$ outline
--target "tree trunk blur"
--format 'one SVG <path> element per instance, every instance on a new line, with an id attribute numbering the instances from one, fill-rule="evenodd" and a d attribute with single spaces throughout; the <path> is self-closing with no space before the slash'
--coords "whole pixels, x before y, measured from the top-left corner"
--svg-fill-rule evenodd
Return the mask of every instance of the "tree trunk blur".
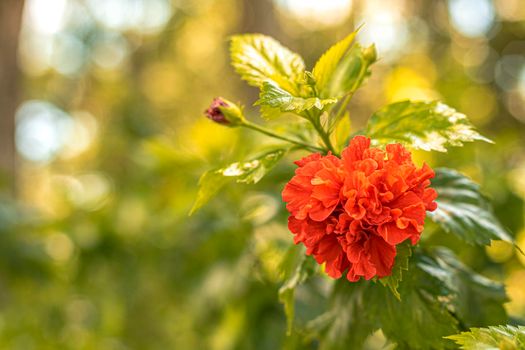
<path id="1" fill-rule="evenodd" d="M 241 29 L 241 32 L 246 33 L 260 33 L 272 36 L 278 36 L 280 33 L 279 23 L 275 15 L 275 8 L 273 0 L 242 0 L 243 9 Z"/>
<path id="2" fill-rule="evenodd" d="M 17 60 L 17 55 L 18 41 L 22 17 L 24 0 L 0 0 L 0 192 L 4 186 L 9 191 L 14 192 L 15 186 L 15 160 L 16 156 L 15 145 L 15 122 L 14 115 L 18 104 L 19 90 L 19 74 Z"/>
<path id="3" fill-rule="evenodd" d="M 240 24 L 239 33 L 259 33 L 271 36 L 277 38 L 278 40 L 282 40 L 282 32 L 275 11 L 274 0 L 241 0 L 242 10 L 242 21 Z M 244 90 L 246 100 L 252 100 L 254 101 L 258 99 L 258 89 L 249 87 Z"/>

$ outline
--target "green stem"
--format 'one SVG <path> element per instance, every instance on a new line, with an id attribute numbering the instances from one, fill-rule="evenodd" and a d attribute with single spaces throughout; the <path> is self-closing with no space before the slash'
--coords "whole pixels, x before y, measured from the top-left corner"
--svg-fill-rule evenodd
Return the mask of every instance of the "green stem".
<path id="1" fill-rule="evenodd" d="M 322 125 L 317 124 L 317 127 L 315 124 L 314 126 L 318 132 L 329 151 L 333 152 L 332 153 L 332 154 L 337 155 L 337 153 L 330 140 L 330 136 L 329 135 L 321 126 Z"/>
<path id="2" fill-rule="evenodd" d="M 333 121 L 332 126 L 335 126 L 339 120 L 344 114 L 350 101 L 353 96 L 354 92 L 352 92 L 347 95 L 339 107 L 333 119 L 332 118 Z"/>
<path id="3" fill-rule="evenodd" d="M 326 147 L 332 154 L 337 155 L 337 153 L 331 143 L 329 135 L 323 128 L 321 124 L 318 116 L 312 115 L 310 114 L 308 119 L 314 127 L 315 129 L 318 133 Z"/>
<path id="4" fill-rule="evenodd" d="M 319 151 L 323 152 L 326 151 L 322 148 L 315 146 L 290 138 L 286 136 L 277 134 L 272 131 L 261 126 L 257 124 L 247 121 L 246 120 L 242 126 L 264 134 L 271 137 L 286 141 L 293 144 L 297 145 L 315 152 Z"/>

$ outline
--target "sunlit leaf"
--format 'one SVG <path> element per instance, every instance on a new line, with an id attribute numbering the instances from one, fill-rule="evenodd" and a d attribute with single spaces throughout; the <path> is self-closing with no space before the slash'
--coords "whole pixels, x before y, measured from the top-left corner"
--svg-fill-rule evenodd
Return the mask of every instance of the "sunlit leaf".
<path id="1" fill-rule="evenodd" d="M 469 332 L 464 332 L 446 337 L 447 338 L 454 341 L 461 349 L 470 350 L 495 349 L 516 350 L 525 349 L 525 326 L 515 326 L 507 325 L 505 326 L 493 326 L 486 328 L 471 328 Z"/>
<path id="2" fill-rule="evenodd" d="M 372 115 L 367 125 L 366 134 L 373 139 L 381 143 L 399 142 L 414 148 L 428 151 L 433 150 L 445 152 L 448 146 L 462 146 L 464 142 L 479 140 L 491 142 L 476 131 L 466 116 L 440 102 L 422 102 L 402 101 L 388 105 Z"/>
<path id="3" fill-rule="evenodd" d="M 228 166 L 221 169 L 222 176 L 235 178 L 237 182 L 241 183 L 252 184 L 256 183 L 269 172 L 284 155 L 287 151 L 284 149 L 278 149 L 266 153 L 250 161 L 233 163 Z"/>
<path id="4" fill-rule="evenodd" d="M 404 271 L 408 270 L 409 259 L 412 254 L 412 250 L 411 245 L 409 241 L 406 241 L 396 247 L 397 252 L 395 260 L 395 264 L 390 275 L 379 280 L 383 285 L 389 288 L 397 299 L 401 299 L 398 289 L 399 284 L 402 279 Z"/>
<path id="5" fill-rule="evenodd" d="M 294 96 L 288 92 L 269 82 L 264 82 L 261 89 L 260 95 L 260 99 L 255 103 L 256 105 L 267 106 L 274 108 L 278 108 L 283 112 L 294 112 L 298 113 L 315 108 L 322 110 L 326 105 L 336 103 L 338 99 L 320 99 L 316 97 L 305 98 Z"/>
<path id="6" fill-rule="evenodd" d="M 275 108 L 268 105 L 261 105 L 260 108 L 261 117 L 266 120 L 272 120 L 277 118 L 281 116 L 283 112 L 281 112 L 280 108 Z"/>
<path id="7" fill-rule="evenodd" d="M 232 36 L 230 50 L 232 64 L 238 74 L 240 74 L 242 79 L 252 85 L 260 88 L 265 81 L 272 81 L 287 91 L 294 92 L 297 88 L 295 82 L 300 81 L 304 76 L 305 67 L 302 58 L 297 54 L 292 52 L 283 46 L 273 38 L 259 34 L 248 34 L 242 35 Z"/>
<path id="8" fill-rule="evenodd" d="M 436 201 L 438 205 L 436 210 L 427 214 L 438 224 L 448 232 L 456 235 L 470 244 L 489 245 L 491 240 L 501 240 L 513 242 L 512 238 L 502 226 L 492 212 L 490 204 L 486 197 L 480 191 L 479 185 L 475 183 L 470 179 L 454 170 L 445 168 L 435 169 L 436 175 L 432 182 L 432 187 L 438 192 L 438 197 Z"/>
<path id="9" fill-rule="evenodd" d="M 336 123 L 335 127 L 333 127 L 334 131 L 331 134 L 332 141 L 338 151 L 342 150 L 342 149 L 348 145 L 349 140 L 351 133 L 351 120 L 348 113 L 345 113 Z"/>
<path id="10" fill-rule="evenodd" d="M 330 78 L 327 84 L 320 92 L 320 97 L 340 97 L 354 92 L 359 88 L 366 77 L 370 75 L 369 67 L 373 62 L 368 59 L 365 53 L 367 49 L 363 49 L 360 45 L 356 44 L 350 50 L 346 56 L 340 62 Z"/>
<path id="11" fill-rule="evenodd" d="M 316 85 L 319 91 L 324 91 L 333 75 L 338 65 L 350 48 L 357 33 L 353 31 L 352 33 L 328 49 L 320 58 L 316 63 L 312 72 L 312 74 L 316 82 Z"/>
<path id="12" fill-rule="evenodd" d="M 288 254 L 293 256 L 288 260 L 293 260 L 292 262 L 294 267 L 293 270 L 288 273 L 285 281 L 279 290 L 279 301 L 284 304 L 285 313 L 287 318 L 287 333 L 290 334 L 292 330 L 294 319 L 295 301 L 294 299 L 296 287 L 304 282 L 315 273 L 318 265 L 313 258 L 305 255 L 304 253 L 304 249 L 298 249 L 295 245 L 292 250 Z M 297 252 L 300 255 L 297 257 Z"/>
<path id="13" fill-rule="evenodd" d="M 199 187 L 196 199 L 191 210 L 190 211 L 189 215 L 192 215 L 194 213 L 209 201 L 229 180 L 227 177 L 222 176 L 220 169 L 218 170 L 210 170 L 206 172 L 200 177 L 199 182 Z"/>
<path id="14" fill-rule="evenodd" d="M 239 183 L 254 184 L 261 180 L 276 164 L 286 153 L 286 149 L 277 149 L 266 153 L 249 161 L 241 162 L 236 162 L 219 169 L 210 170 L 203 174 L 199 181 L 199 189 L 197 194 L 197 198 L 190 212 L 191 215 L 209 201 L 219 190 L 223 186 L 230 180 L 235 180 Z"/>

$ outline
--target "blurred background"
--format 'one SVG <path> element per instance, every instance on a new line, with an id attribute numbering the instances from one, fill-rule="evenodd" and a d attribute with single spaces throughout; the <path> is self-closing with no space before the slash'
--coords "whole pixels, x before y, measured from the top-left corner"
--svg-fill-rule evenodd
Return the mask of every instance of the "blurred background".
<path id="1" fill-rule="evenodd" d="M 230 186 L 221 191 L 218 198 L 192 217 L 188 217 L 201 172 L 249 156 L 249 150 L 269 142 L 250 133 L 213 124 L 201 115 L 213 97 L 222 96 L 251 106 L 258 93 L 239 80 L 229 65 L 227 36 L 235 33 L 259 32 L 273 36 L 304 57 L 309 68 L 324 50 L 363 23 L 358 39 L 365 44 L 376 42 L 380 59 L 373 67 L 373 76 L 353 99 L 351 113 L 356 131 L 383 104 L 403 99 L 439 99 L 468 115 L 480 131 L 495 141 L 494 145 L 477 143 L 442 154 L 417 152 L 418 161 L 458 168 L 482 184 L 484 191 L 493 199 L 497 215 L 525 249 L 525 7 L 522 0 L 451 0 L 447 1 L 369 0 L 1 0 L 0 5 L 0 349 L 276 349 L 286 342 L 284 312 L 276 297 L 280 282 L 279 264 L 291 241 L 279 193 L 292 172 L 291 162 L 284 162 L 256 186 Z M 453 248 L 467 264 L 483 274 L 506 283 L 510 300 L 506 309 L 515 320 L 525 317 L 525 258 L 516 254 L 509 244 L 497 243 L 486 249 L 467 246 L 438 231 L 424 238 Z M 255 108 L 247 107 L 252 120 L 261 122 Z"/>

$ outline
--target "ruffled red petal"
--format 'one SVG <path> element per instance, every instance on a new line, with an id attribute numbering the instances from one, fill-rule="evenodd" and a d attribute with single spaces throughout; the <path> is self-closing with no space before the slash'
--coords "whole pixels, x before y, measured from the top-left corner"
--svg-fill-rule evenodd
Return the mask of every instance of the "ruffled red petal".
<path id="1" fill-rule="evenodd" d="M 430 187 L 430 179 L 434 177 L 434 172 L 426 163 L 418 169 L 412 161 L 410 152 L 399 144 L 388 144 L 385 151 L 370 146 L 370 139 L 363 136 L 355 136 L 342 154 L 341 159 L 332 155 L 323 156 L 316 153 L 295 162 L 299 167 L 294 176 L 285 186 L 282 195 L 290 215 L 288 228 L 294 235 L 294 242 L 304 244 L 309 255 L 313 255 L 318 263 L 324 263 L 327 274 L 336 279 L 346 273 L 347 280 L 356 281 L 362 278 L 368 279 L 387 276 L 391 273 L 396 253 L 396 245 L 408 239 L 413 244 L 417 243 L 423 230 L 426 211 L 435 210 L 437 193 Z"/>

